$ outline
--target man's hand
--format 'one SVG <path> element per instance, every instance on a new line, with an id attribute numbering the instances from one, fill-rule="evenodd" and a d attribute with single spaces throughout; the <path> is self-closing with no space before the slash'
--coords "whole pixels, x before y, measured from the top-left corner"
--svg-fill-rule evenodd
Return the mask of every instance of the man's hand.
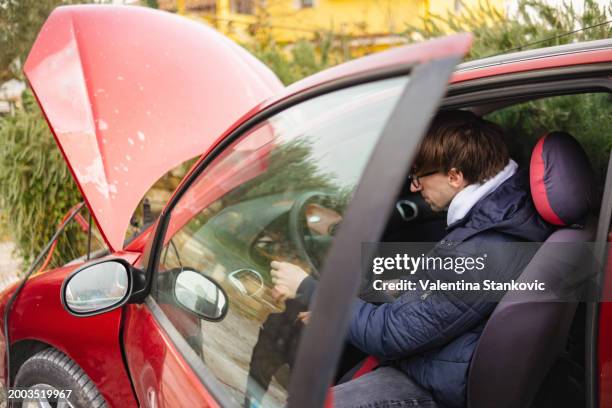
<path id="1" fill-rule="evenodd" d="M 306 312 L 302 312 L 298 313 L 298 320 L 300 320 L 304 325 L 308 324 L 310 319 L 311 313 L 310 311 L 304 311 Z"/>
<path id="2" fill-rule="evenodd" d="M 303 269 L 296 265 L 287 262 L 271 261 L 271 269 L 272 281 L 274 285 L 275 298 L 283 300 L 296 298 L 297 290 L 301 283 L 308 275 Z"/>

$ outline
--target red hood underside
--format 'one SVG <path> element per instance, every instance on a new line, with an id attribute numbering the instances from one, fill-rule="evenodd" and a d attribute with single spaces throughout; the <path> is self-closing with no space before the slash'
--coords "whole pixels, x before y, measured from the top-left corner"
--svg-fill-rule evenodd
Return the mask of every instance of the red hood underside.
<path id="1" fill-rule="evenodd" d="M 44 25 L 28 57 L 24 71 L 52 130 L 56 140 L 111 250 L 121 250 L 132 213 L 148 189 L 165 173 L 188 159 L 198 156 L 211 148 L 226 129 L 248 111 L 284 88 L 277 77 L 260 62 L 242 48 L 208 27 L 168 13 L 133 6 L 69 6 L 56 9 Z"/>

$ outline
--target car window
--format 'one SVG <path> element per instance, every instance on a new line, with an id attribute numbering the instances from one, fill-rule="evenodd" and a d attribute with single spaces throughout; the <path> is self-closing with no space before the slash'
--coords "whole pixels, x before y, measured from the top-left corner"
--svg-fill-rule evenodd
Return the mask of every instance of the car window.
<path id="1" fill-rule="evenodd" d="M 307 307 L 295 299 L 283 301 L 275 297 L 270 272 L 270 261 L 292 262 L 315 277 L 319 274 L 327 252 L 374 146 L 407 80 L 403 77 L 377 81 L 337 91 L 308 100 L 279 113 L 252 129 L 228 147 L 198 176 L 172 210 L 151 294 L 174 326 L 237 403 L 246 406 L 280 407 L 286 403 L 289 379 L 301 332 L 307 320 L 303 313 Z M 182 283 L 179 274 L 194 276 L 193 271 L 218 284 L 223 293 Z M 220 314 L 225 307 L 227 313 L 220 318 L 193 312 L 198 296 L 216 299 L 210 310 Z M 188 306 L 177 300 L 176 289 L 180 297 L 188 298 L 186 292 L 192 291 Z"/>
<path id="2" fill-rule="evenodd" d="M 487 115 L 486 119 L 493 121 L 504 128 L 508 137 L 506 141 L 510 149 L 512 157 L 520 163 L 528 164 L 533 147 L 540 138 L 545 134 L 552 131 L 562 131 L 571 133 L 585 150 L 595 171 L 595 183 L 602 193 L 612 142 L 610 135 L 612 131 L 612 111 L 610 107 L 612 100 L 612 93 L 586 93 L 542 98 L 510 106 Z"/>
<path id="3" fill-rule="evenodd" d="M 125 242 L 128 243 L 155 222 L 158 218 L 164 206 L 178 186 L 182 179 L 197 160 L 197 156 L 187 160 L 167 172 L 154 183 L 145 194 L 132 214 L 130 220 L 130 224 L 126 232 Z"/>

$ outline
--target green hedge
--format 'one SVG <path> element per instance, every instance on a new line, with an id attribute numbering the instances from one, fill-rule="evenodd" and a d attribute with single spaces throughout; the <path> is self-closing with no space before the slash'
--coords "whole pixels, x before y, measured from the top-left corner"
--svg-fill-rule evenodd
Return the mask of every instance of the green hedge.
<path id="1" fill-rule="evenodd" d="M 26 262 L 32 259 L 43 247 L 55 231 L 57 224 L 68 210 L 82 199 L 73 181 L 68 169 L 38 108 L 30 95 L 25 94 L 25 109 L 17 111 L 16 115 L 4 117 L 0 121 L 0 204 L 7 217 L 6 229 L 14 240 L 20 254 Z M 76 239 L 76 227 L 70 230 L 70 239 L 63 240 L 56 252 L 57 257 L 66 260 L 76 253 L 83 254 L 83 249 L 77 247 L 85 241 Z"/>
<path id="2" fill-rule="evenodd" d="M 446 35 L 450 33 L 471 32 L 475 39 L 466 60 L 482 58 L 505 52 L 545 47 L 612 37 L 612 24 L 605 24 L 586 30 L 567 35 L 566 34 L 584 28 L 608 22 L 612 15 L 612 2 L 606 6 L 600 5 L 595 0 L 584 0 L 582 13 L 578 13 L 570 2 L 565 2 L 556 8 L 541 0 L 518 0 L 516 15 L 506 16 L 492 6 L 495 2 L 482 1 L 472 9 L 465 7 L 465 11 L 460 13 L 452 13 L 447 16 L 432 15 L 422 21 L 422 27 L 407 26 L 404 35 L 412 42 Z"/>
<path id="3" fill-rule="evenodd" d="M 337 37 L 329 33 L 318 33 L 314 41 L 299 40 L 291 46 L 283 47 L 278 46 L 270 37 L 266 37 L 261 41 L 244 46 L 271 69 L 286 86 L 290 84 L 324 69 L 351 59 L 346 43 L 347 39 L 343 37 Z"/>

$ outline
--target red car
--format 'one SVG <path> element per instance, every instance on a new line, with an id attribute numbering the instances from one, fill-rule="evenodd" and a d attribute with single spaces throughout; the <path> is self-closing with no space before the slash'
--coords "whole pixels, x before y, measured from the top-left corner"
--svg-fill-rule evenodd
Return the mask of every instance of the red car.
<path id="1" fill-rule="evenodd" d="M 243 49 L 206 26 L 170 14 L 137 7 L 75 6 L 56 8 L 43 27 L 24 66 L 27 78 L 109 250 L 94 260 L 80 260 L 33 276 L 22 288 L 15 284 L 0 296 L 4 320 L 2 371 L 9 398 L 64 398 L 66 406 L 161 407 L 249 406 L 296 407 L 333 406 L 333 394 L 328 392 L 339 366 L 349 364 L 351 356 L 343 341 L 351 300 L 359 288 L 361 243 L 385 240 L 436 241 L 444 227 L 444 216 L 428 211 L 422 201 L 404 188 L 412 156 L 433 115 L 438 109 L 463 108 L 488 116 L 556 98 L 572 98 L 575 104 L 608 98 L 612 87 L 612 40 L 604 40 L 508 54 L 455 66 L 470 48 L 471 35 L 456 35 L 371 55 L 321 72 L 285 88 L 271 71 Z M 612 407 L 612 303 L 585 303 L 526 304 L 491 316 L 469 370 L 467 407 L 562 406 Z M 309 320 L 297 305 L 275 299 L 269 275 L 269 261 L 277 259 L 294 261 L 322 280 Z M 198 158 L 152 225 L 125 244 L 130 219 L 148 190 L 164 175 L 193 158 Z M 612 208 L 612 173 L 607 170 L 610 142 L 606 149 L 589 153 L 603 198 L 598 205 L 593 236 L 600 262 L 605 266 Z M 535 140 L 511 135 L 520 149 L 530 151 Z M 612 263 L 608 263 L 600 279 L 612 277 Z M 529 315 L 535 325 L 514 324 Z M 600 114 L 603 129 L 612 109 Z"/>

